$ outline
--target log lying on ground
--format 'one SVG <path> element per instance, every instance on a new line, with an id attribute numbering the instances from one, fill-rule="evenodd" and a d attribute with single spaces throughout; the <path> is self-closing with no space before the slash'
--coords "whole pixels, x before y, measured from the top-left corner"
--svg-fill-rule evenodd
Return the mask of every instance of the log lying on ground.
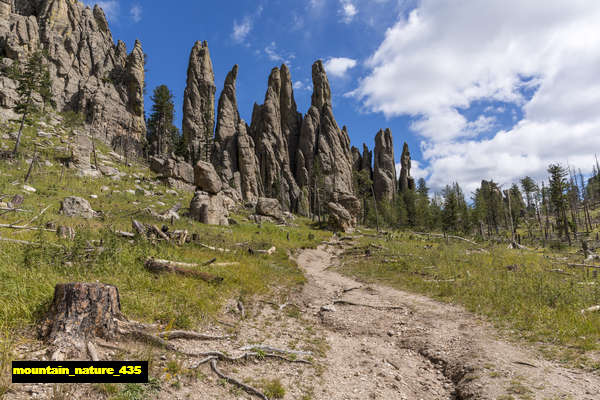
<path id="1" fill-rule="evenodd" d="M 234 338 L 234 335 L 215 336 L 207 335 L 189 331 L 167 331 L 159 334 L 158 336 L 164 339 L 170 340 L 175 339 L 200 340 L 208 340 L 206 341 L 215 340 L 224 340 Z"/>
<path id="2" fill-rule="evenodd" d="M 594 306 L 581 310 L 581 314 L 583 314 L 587 313 L 600 311 L 600 305 L 596 305 L 598 306 Z"/>
<path id="3" fill-rule="evenodd" d="M 570 267 L 577 268 L 585 268 L 600 269 L 600 266 L 585 264 L 584 264 L 571 263 L 567 265 Z"/>
<path id="4" fill-rule="evenodd" d="M 249 249 L 249 253 L 252 254 L 262 254 L 271 255 L 275 253 L 276 251 L 276 246 L 275 248 L 274 246 L 267 250 L 257 250 Z"/>
<path id="5" fill-rule="evenodd" d="M 443 234 L 428 233 L 414 232 L 409 232 L 416 235 L 425 236 L 429 236 L 441 238 L 445 238 L 446 237 L 452 239 L 460 240 L 474 245 L 479 246 L 479 244 L 473 241 L 464 238 L 459 236 L 451 235 L 444 236 Z"/>
<path id="6" fill-rule="evenodd" d="M 204 272 L 187 269 L 177 266 L 177 264 L 167 260 L 158 260 L 151 258 L 146 260 L 144 265 L 147 270 L 154 273 L 173 273 L 190 277 L 198 278 L 209 283 L 219 283 L 223 281 L 223 278 L 215 275 Z"/>

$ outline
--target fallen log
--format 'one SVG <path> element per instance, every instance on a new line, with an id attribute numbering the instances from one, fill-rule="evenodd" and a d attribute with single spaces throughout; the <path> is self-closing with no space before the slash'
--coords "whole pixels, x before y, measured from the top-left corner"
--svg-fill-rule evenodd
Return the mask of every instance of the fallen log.
<path id="1" fill-rule="evenodd" d="M 223 281 L 223 278 L 215 275 L 204 272 L 187 269 L 179 267 L 175 264 L 170 261 L 164 260 L 158 260 L 150 258 L 144 264 L 145 268 L 151 272 L 156 273 L 173 273 L 178 274 L 184 276 L 197 278 L 209 283 L 219 283 Z"/>
<path id="2" fill-rule="evenodd" d="M 175 339 L 200 340 L 224 340 L 234 338 L 234 335 L 216 336 L 207 335 L 189 331 L 167 331 L 159 334 L 158 336 L 164 339 L 170 340 Z"/>
<path id="3" fill-rule="evenodd" d="M 600 305 L 596 305 L 598 306 L 594 306 L 581 310 L 580 312 L 581 314 L 585 314 L 591 312 L 595 312 L 600 311 Z"/>
<path id="4" fill-rule="evenodd" d="M 571 263 L 567 265 L 570 267 L 577 268 L 585 268 L 600 269 L 600 266 L 585 264 L 584 264 Z"/>
<path id="5" fill-rule="evenodd" d="M 49 229 L 45 228 L 40 228 L 34 227 L 22 226 L 6 224 L 0 224 L 0 228 L 12 229 L 19 230 L 26 230 L 39 231 L 52 232 L 56 232 L 56 230 Z"/>
<path id="6" fill-rule="evenodd" d="M 210 246 L 200 243 L 197 244 L 202 247 L 213 251 L 226 252 L 230 252 L 232 251 L 228 249 L 218 248 L 211 246 Z"/>
<path id="7" fill-rule="evenodd" d="M 414 232 L 409 232 L 416 235 L 443 238 L 447 238 L 459 240 L 478 246 L 479 244 L 473 241 L 464 238 L 459 236 L 451 235 L 444 236 L 443 234 L 428 233 Z"/>
<path id="8" fill-rule="evenodd" d="M 267 250 L 257 250 L 249 249 L 250 254 L 262 254 L 271 255 L 275 253 L 276 251 L 276 246 L 275 248 L 274 246 Z"/>

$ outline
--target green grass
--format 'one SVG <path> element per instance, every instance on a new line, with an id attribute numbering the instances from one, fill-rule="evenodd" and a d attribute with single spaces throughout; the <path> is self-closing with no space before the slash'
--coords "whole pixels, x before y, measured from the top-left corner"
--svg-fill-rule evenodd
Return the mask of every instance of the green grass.
<path id="1" fill-rule="evenodd" d="M 486 247 L 487 252 L 473 252 L 471 245 L 453 242 L 447 244 L 442 240 L 433 240 L 405 233 L 400 233 L 385 239 L 364 238 L 355 253 L 362 252 L 373 243 L 382 248 L 370 247 L 371 257 L 357 257 L 348 254 L 341 271 L 369 282 L 382 282 L 398 288 L 424 294 L 443 301 L 461 304 L 472 311 L 489 317 L 501 326 L 514 331 L 520 336 L 529 340 L 570 347 L 579 355 L 589 350 L 597 350 L 600 337 L 600 315 L 596 313 L 581 315 L 580 310 L 600 303 L 600 280 L 580 270 L 568 270 L 565 260 L 554 264 L 552 259 L 544 256 L 559 257 L 568 254 L 545 253 L 509 250 L 506 245 Z M 568 276 L 550 271 L 554 269 L 562 269 L 574 275 Z M 517 270 L 509 270 L 508 266 L 515 266 Z M 593 284 L 579 284 L 585 282 Z"/>
<path id="2" fill-rule="evenodd" d="M 49 222 L 73 227 L 78 232 L 74 241 L 59 240 L 53 232 L 12 230 L 0 228 L 0 237 L 36 242 L 40 245 L 30 246 L 0 242 L 0 393 L 9 385 L 5 381 L 10 348 L 21 332 L 33 328 L 51 303 L 55 284 L 76 281 L 108 283 L 118 287 L 123 311 L 129 318 L 149 322 L 158 322 L 180 329 L 196 329 L 216 315 L 227 300 L 233 298 L 251 301 L 253 297 L 281 295 L 303 283 L 305 279 L 298 267 L 289 258 L 289 252 L 304 247 L 313 247 L 329 237 L 329 233 L 312 229 L 310 221 L 298 218 L 296 227 L 281 227 L 266 223 L 259 227 L 247 221 L 244 215 L 233 215 L 240 225 L 228 227 L 203 225 L 185 217 L 171 225 L 166 223 L 170 230 L 188 230 L 190 234 L 197 234 L 201 243 L 233 250 L 229 253 L 214 252 L 194 243 L 178 246 L 174 244 L 141 240 L 130 241 L 113 234 L 115 230 L 132 231 L 131 218 L 160 226 L 164 224 L 144 212 L 148 207 L 162 213 L 180 201 L 184 208 L 189 205 L 193 193 L 167 194 L 168 188 L 163 185 L 150 185 L 156 179 L 146 166 L 135 163 L 130 167 L 113 160 L 113 165 L 126 175 L 119 180 L 81 178 L 71 170 L 63 168 L 59 159 L 68 153 L 55 150 L 70 139 L 60 128 L 43 128 L 58 135 L 50 139 L 33 137 L 35 130 L 29 126 L 25 131 L 21 156 L 14 161 L 0 161 L 0 202 L 10 201 L 13 195 L 22 194 L 26 198 L 21 208 L 31 212 L 0 214 L 0 223 L 24 225 L 48 206 L 51 207 L 30 226 L 43 227 Z M 154 275 L 144 270 L 143 263 L 149 257 L 194 263 L 201 263 L 216 257 L 219 262 L 239 262 L 239 265 L 223 267 L 209 266 L 197 269 L 224 277 L 223 284 L 214 285 L 195 279 L 166 274 Z M 94 210 L 102 212 L 102 217 L 91 220 L 65 217 L 59 214 L 60 201 L 67 196 L 79 196 L 87 199 Z M 21 188 L 36 142 L 40 160 L 51 162 L 52 166 L 36 167 L 28 184 L 37 189 L 37 193 L 27 193 Z M 250 255 L 248 249 L 266 249 L 277 246 L 277 251 L 273 256 Z M 158 195 L 144 196 L 127 194 L 124 190 L 135 189 L 136 184 Z M 89 241 L 101 241 L 102 251 L 90 253 L 86 251 Z M 0 134 L 17 129 L 14 123 L 0 128 Z M 97 150 L 107 155 L 109 149 L 98 143 Z M 132 395 L 121 394 L 123 398 L 136 398 L 131 388 Z M 103 186 L 109 187 L 108 191 L 100 191 Z"/>

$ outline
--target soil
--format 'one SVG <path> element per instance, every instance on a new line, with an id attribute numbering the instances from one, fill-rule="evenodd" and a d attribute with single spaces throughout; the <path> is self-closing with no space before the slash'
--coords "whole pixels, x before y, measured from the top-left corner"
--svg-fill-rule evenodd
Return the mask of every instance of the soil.
<path id="1" fill-rule="evenodd" d="M 582 370 L 574 370 L 543 358 L 533 346 L 505 339 L 487 322 L 457 306 L 441 303 L 425 297 L 378 285 L 367 285 L 339 274 L 331 268 L 338 263 L 344 243 L 331 242 L 316 249 L 303 250 L 295 258 L 309 280 L 302 289 L 279 305 L 255 301 L 245 305 L 243 318 L 236 302 L 232 302 L 218 324 L 206 328 L 203 333 L 215 335 L 237 333 L 236 338 L 219 341 L 172 340 L 178 349 L 190 352 L 223 351 L 230 355 L 240 354 L 243 346 L 258 345 L 309 352 L 313 365 L 293 364 L 278 360 L 265 359 L 233 364 L 220 362 L 219 367 L 222 372 L 264 391 L 269 382 L 278 381 L 285 390 L 284 399 L 318 400 L 399 399 L 411 400 L 480 399 L 558 399 L 591 400 L 600 398 L 600 375 Z M 175 399 L 211 399 L 236 400 L 256 398 L 216 377 L 207 364 L 194 368 L 198 360 L 133 342 L 112 343 L 127 349 L 128 356 L 98 345 L 101 359 L 152 357 L 160 372 L 161 392 L 147 392 L 143 398 Z M 30 385 L 15 388 L 5 398 L 107 398 L 90 385 L 68 385 L 56 386 Z M 24 359 L 44 359 L 39 343 L 18 350 Z"/>

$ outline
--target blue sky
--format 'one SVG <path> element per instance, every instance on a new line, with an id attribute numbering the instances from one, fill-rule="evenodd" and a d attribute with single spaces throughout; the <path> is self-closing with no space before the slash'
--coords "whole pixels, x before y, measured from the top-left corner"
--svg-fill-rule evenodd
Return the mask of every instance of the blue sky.
<path id="1" fill-rule="evenodd" d="M 410 144 L 415 177 L 425 177 L 434 189 L 456 180 L 470 193 L 483 178 L 508 184 L 526 174 L 543 178 L 548 163 L 556 161 L 590 172 L 595 151 L 600 150 L 600 75 L 597 71 L 600 59 L 600 2 L 591 0 L 550 0 L 542 2 L 531 0 L 463 0 L 459 3 L 442 0 L 247 0 L 226 3 L 186 0 L 170 2 L 123 0 L 97 2 L 106 10 L 114 39 L 124 40 L 130 50 L 137 37 L 148 55 L 148 96 L 157 85 L 166 84 L 175 94 L 177 118 L 180 122 L 189 51 L 196 40 L 207 40 L 210 48 L 219 96 L 225 76 L 234 64 L 239 64 L 238 101 L 241 115 L 249 123 L 254 102 L 262 103 L 270 70 L 284 61 L 291 69 L 299 111 L 305 114 L 311 101 L 311 64 L 319 58 L 325 61 L 333 93 L 334 113 L 339 124 L 348 126 L 352 143 L 360 149 L 365 141 L 371 148 L 378 128 L 392 128 L 397 161 L 404 141 Z"/>

